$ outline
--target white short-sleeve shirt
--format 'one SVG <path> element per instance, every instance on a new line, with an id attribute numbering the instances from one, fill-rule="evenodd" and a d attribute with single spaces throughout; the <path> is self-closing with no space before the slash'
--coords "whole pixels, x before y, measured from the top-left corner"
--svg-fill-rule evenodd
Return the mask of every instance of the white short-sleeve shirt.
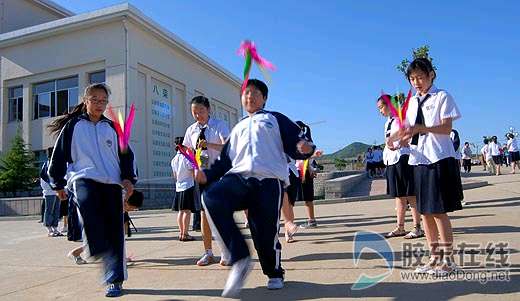
<path id="1" fill-rule="evenodd" d="M 483 146 L 481 150 L 481 154 L 485 157 L 485 160 L 489 160 L 492 159 L 491 153 L 489 149 L 489 145 L 487 144 Z"/>
<path id="2" fill-rule="evenodd" d="M 386 145 L 383 151 L 383 159 L 384 163 L 388 166 L 396 164 L 399 160 L 402 155 L 406 155 L 410 153 L 409 147 L 399 147 L 399 141 L 394 141 L 393 144 L 394 147 L 398 149 L 394 150 L 390 150 Z M 384 127 L 386 139 L 395 133 L 399 131 L 399 125 L 397 121 L 392 117 L 387 119 Z"/>
<path id="3" fill-rule="evenodd" d="M 455 151 L 449 134 L 444 135 L 431 133 L 419 134 L 418 145 L 410 145 L 410 154 L 409 165 L 427 165 L 435 163 L 443 159 L 450 157 L 456 158 L 457 155 Z M 430 96 L 425 102 L 422 107 L 424 119 L 424 126 L 429 127 L 440 125 L 442 120 L 449 118 L 455 120 L 461 117 L 459 110 L 452 96 L 445 91 L 432 86 L 429 91 Z M 426 96 L 420 97 L 417 93 L 410 101 L 407 113 L 407 120 L 410 125 L 415 125 L 419 102 Z"/>
<path id="4" fill-rule="evenodd" d="M 519 151 L 518 145 L 517 143 L 517 139 L 515 138 L 509 138 L 507 144 L 509 153 L 510 152 L 515 152 Z"/>
<path id="5" fill-rule="evenodd" d="M 210 117 L 207 124 L 203 126 L 196 122 L 187 128 L 184 138 L 183 145 L 196 149 L 196 144 L 202 128 L 206 127 L 204 134 L 208 143 L 223 144 L 229 136 L 230 131 L 226 123 L 220 120 Z M 208 147 L 207 153 L 206 154 L 209 158 L 209 166 L 220 156 L 220 151 L 218 151 Z"/>
<path id="6" fill-rule="evenodd" d="M 173 170 L 173 175 L 176 181 L 176 191 L 179 192 L 184 191 L 194 186 L 193 168 L 190 162 L 181 154 L 177 153 L 174 157 L 171 162 L 172 172 Z"/>
<path id="7" fill-rule="evenodd" d="M 488 146 L 489 151 L 492 157 L 493 156 L 499 156 L 500 154 L 500 149 L 499 145 L 493 142 L 490 142 Z"/>

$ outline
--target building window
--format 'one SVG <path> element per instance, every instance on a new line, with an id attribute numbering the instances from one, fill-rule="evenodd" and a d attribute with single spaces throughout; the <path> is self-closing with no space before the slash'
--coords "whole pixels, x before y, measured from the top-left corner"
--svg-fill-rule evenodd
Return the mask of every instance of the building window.
<path id="1" fill-rule="evenodd" d="M 8 89 L 8 122 L 21 121 L 23 120 L 23 86 L 13 87 Z"/>
<path id="2" fill-rule="evenodd" d="M 72 77 L 49 81 L 33 85 L 34 115 L 34 119 L 59 116 L 71 111 L 78 103 L 78 76 L 74 76 Z"/>
<path id="3" fill-rule="evenodd" d="M 103 71 L 94 72 L 89 74 L 89 84 L 101 83 L 105 83 L 106 79 L 105 74 L 105 70 L 101 70 Z"/>

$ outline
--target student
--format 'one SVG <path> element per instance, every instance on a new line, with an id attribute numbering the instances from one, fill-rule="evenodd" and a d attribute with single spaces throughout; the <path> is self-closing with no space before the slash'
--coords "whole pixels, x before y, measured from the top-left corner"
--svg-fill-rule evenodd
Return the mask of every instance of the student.
<path id="1" fill-rule="evenodd" d="M 51 237 L 62 236 L 62 233 L 58 230 L 58 226 L 60 211 L 60 201 L 52 189 L 50 185 L 50 180 L 47 174 L 48 169 L 49 161 L 52 155 L 52 148 L 48 148 L 47 151 L 48 161 L 46 161 L 42 167 L 40 174 L 40 185 L 42 189 L 44 197 L 45 206 L 43 222 L 48 231 L 48 236 Z"/>
<path id="2" fill-rule="evenodd" d="M 304 176 L 301 180 L 303 199 L 305 205 L 307 216 L 307 221 L 303 224 L 299 226 L 304 229 L 315 228 L 318 226 L 315 215 L 314 204 L 314 179 L 316 176 L 317 164 L 314 158 L 321 156 L 322 152 L 321 150 L 317 150 L 309 160 L 306 171 L 303 172 Z M 301 121 L 296 121 L 296 124 L 300 127 L 304 134 L 306 140 L 313 142 L 310 127 Z M 297 160 L 296 165 L 303 169 L 305 165 L 303 160 Z"/>
<path id="3" fill-rule="evenodd" d="M 464 170 L 466 173 L 470 173 L 471 171 L 471 162 L 472 152 L 470 147 L 469 142 L 465 142 L 464 145 L 462 152 L 462 158 Z"/>
<path id="4" fill-rule="evenodd" d="M 299 227 L 294 223 L 294 208 L 295 202 L 299 201 L 303 201 L 303 190 L 301 181 L 299 176 L 299 172 L 296 166 L 294 159 L 288 158 L 288 165 L 289 179 L 290 185 L 286 188 L 286 192 L 284 194 L 282 209 L 282 213 L 284 218 L 285 238 L 286 242 L 289 243 L 295 242 L 294 235 L 297 231 Z"/>
<path id="5" fill-rule="evenodd" d="M 486 171 L 486 167 L 487 167 L 487 171 L 493 174 L 497 173 L 496 172 L 496 168 L 494 163 L 492 159 L 491 153 L 489 147 L 489 140 L 485 137 L 483 141 L 484 145 L 481 150 L 482 157 L 483 159 L 484 171 Z"/>
<path id="6" fill-rule="evenodd" d="M 229 135 L 229 129 L 226 123 L 211 116 L 210 104 L 208 99 L 203 96 L 196 96 L 191 101 L 191 112 L 195 122 L 186 131 L 183 144 L 184 145 L 193 149 L 202 148 L 203 168 L 208 168 L 218 157 L 226 140 Z M 196 210 L 200 212 L 193 215 L 195 216 L 200 215 L 201 219 L 201 226 L 204 250 L 203 256 L 195 263 L 200 266 L 205 266 L 216 262 L 212 248 L 212 232 L 204 212 L 200 204 L 200 190 L 197 184 L 195 188 L 196 192 L 195 198 L 196 204 Z M 228 265 L 229 260 L 227 254 L 223 253 L 219 264 L 224 265 Z"/>
<path id="7" fill-rule="evenodd" d="M 195 190 L 194 188 L 193 167 L 186 157 L 181 153 L 181 149 L 186 150 L 186 146 L 182 145 L 183 137 L 176 137 L 175 141 L 177 153 L 171 161 L 172 175 L 175 181 L 176 185 L 175 199 L 173 207 L 175 211 L 178 211 L 177 220 L 180 232 L 179 239 L 181 241 L 192 241 L 196 239 L 188 234 L 191 213 L 196 211 L 194 201 Z"/>
<path id="8" fill-rule="evenodd" d="M 133 193 L 133 186 L 136 181 L 133 152 L 129 147 L 125 152 L 119 148 L 118 138 L 113 122 L 103 115 L 109 100 L 110 89 L 104 84 L 94 84 L 86 87 L 82 97 L 82 102 L 75 107 L 71 112 L 54 120 L 49 126 L 50 132 L 58 135 L 48 172 L 57 195 L 62 201 L 67 198 L 65 187 L 72 189 L 79 209 L 79 217 L 85 233 L 84 239 L 88 240 L 87 256 L 101 257 L 104 263 L 104 281 L 107 285 L 105 297 L 119 297 L 122 293 L 122 285 L 127 276 L 124 251 L 123 207 L 122 189 L 124 188 L 129 196 Z"/>
<path id="9" fill-rule="evenodd" d="M 496 172 L 496 176 L 500 175 L 500 171 L 502 162 L 500 152 L 500 147 L 497 140 L 497 136 L 493 136 L 488 146 L 488 150 L 492 158 L 492 160 L 495 166 Z"/>
<path id="10" fill-rule="evenodd" d="M 398 237 L 402 236 L 406 239 L 412 239 L 424 236 L 424 233 L 421 228 L 420 219 L 420 215 L 417 211 L 413 177 L 413 167 L 408 164 L 410 150 L 408 146 L 400 145 L 398 141 L 399 127 L 398 121 L 390 115 L 390 111 L 382 95 L 377 101 L 377 106 L 381 114 L 387 118 L 384 126 L 385 140 L 385 147 L 383 153 L 383 159 L 386 167 L 387 194 L 395 198 L 397 217 L 397 227 L 393 230 L 385 235 L 386 238 Z M 405 216 L 408 203 L 410 205 L 413 221 L 414 229 L 408 233 L 405 229 Z M 390 94 L 385 97 L 391 98 Z"/>
<path id="11" fill-rule="evenodd" d="M 453 233 L 451 223 L 447 213 L 462 209 L 461 202 L 463 195 L 460 173 L 460 168 L 457 164 L 456 155 L 450 136 L 453 121 L 462 117 L 451 95 L 433 85 L 436 74 L 430 61 L 424 58 L 417 58 L 408 66 L 406 74 L 408 80 L 417 92 L 410 102 L 407 117 L 407 123 L 411 126 L 402 132 L 401 145 L 411 144 L 410 151 L 409 164 L 414 166 L 414 177 L 418 211 L 422 214 L 423 223 L 427 240 L 429 244 L 431 257 L 428 263 L 415 269 L 417 273 L 432 273 L 443 275 L 456 271 L 457 267 L 453 260 Z"/>
<path id="12" fill-rule="evenodd" d="M 512 133 L 508 133 L 507 136 L 508 139 L 507 144 L 507 148 L 509 152 L 510 161 L 512 170 L 511 169 L 511 174 L 514 174 L 517 166 L 518 166 L 518 161 L 520 161 L 520 150 L 518 146 L 517 140 L 514 134 Z"/>
<path id="13" fill-rule="evenodd" d="M 374 169 L 375 171 L 374 164 L 374 157 L 373 152 L 371 147 L 369 148 L 368 148 L 366 153 L 365 154 L 364 160 L 366 168 L 367 176 L 370 179 L 372 179 L 374 175 Z"/>
<path id="14" fill-rule="evenodd" d="M 241 97 L 242 105 L 248 114 L 234 127 L 217 161 L 210 168 L 203 171 L 195 171 L 196 179 L 199 183 L 209 185 L 203 194 L 203 203 L 207 216 L 230 253 L 233 266 L 222 295 L 226 297 L 234 297 L 238 295 L 251 268 L 251 259 L 248 247 L 233 217 L 234 211 L 248 209 L 248 218 L 251 234 L 263 272 L 269 278 L 267 289 L 281 289 L 283 285 L 284 271 L 281 265 L 281 245 L 278 240 L 280 212 L 285 185 L 289 184 L 286 155 L 294 159 L 306 159 L 314 153 L 315 145 L 305 139 L 300 128 L 283 114 L 263 110 L 268 96 L 268 88 L 261 80 L 250 79 Z"/>

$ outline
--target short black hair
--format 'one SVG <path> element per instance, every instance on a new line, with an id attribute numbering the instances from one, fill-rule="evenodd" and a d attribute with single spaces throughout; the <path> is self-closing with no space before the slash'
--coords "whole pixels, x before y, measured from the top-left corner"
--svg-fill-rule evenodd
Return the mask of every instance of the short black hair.
<path id="1" fill-rule="evenodd" d="M 144 194 L 140 191 L 136 190 L 134 190 L 132 194 L 128 199 L 127 201 L 129 205 L 139 208 L 142 207 L 144 198 Z"/>
<path id="2" fill-rule="evenodd" d="M 210 109 L 210 104 L 208 98 L 205 97 L 200 95 L 200 96 L 193 97 L 190 103 L 190 105 L 194 105 L 194 104 L 198 105 L 202 105 L 206 107 L 208 109 Z"/>
<path id="3" fill-rule="evenodd" d="M 409 81 L 412 72 L 418 70 L 423 72 L 429 75 L 430 71 L 434 73 L 434 77 L 433 79 L 434 81 L 436 77 L 436 73 L 430 60 L 426 58 L 416 58 L 413 62 L 408 65 L 406 72 L 406 76 Z"/>
<path id="4" fill-rule="evenodd" d="M 490 141 L 486 138 L 484 138 L 483 142 L 484 144 L 488 144 L 489 142 Z"/>
<path id="5" fill-rule="evenodd" d="M 247 83 L 246 87 L 251 85 L 258 89 L 262 94 L 262 95 L 266 100 L 268 97 L 268 88 L 266 84 L 262 81 L 257 79 L 249 79 Z"/>

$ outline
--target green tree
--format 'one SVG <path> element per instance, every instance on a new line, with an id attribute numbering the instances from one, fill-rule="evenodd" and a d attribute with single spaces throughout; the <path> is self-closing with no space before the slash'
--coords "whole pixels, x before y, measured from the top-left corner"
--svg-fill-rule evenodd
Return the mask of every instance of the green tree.
<path id="1" fill-rule="evenodd" d="M 334 159 L 334 164 L 336 169 L 338 170 L 342 170 L 346 168 L 347 163 L 348 162 L 343 159 L 335 158 Z"/>
<path id="2" fill-rule="evenodd" d="M 428 45 L 424 45 L 416 49 L 412 49 L 412 61 L 416 59 L 417 58 L 426 58 L 432 62 L 432 64 L 435 71 L 437 69 L 436 68 L 433 64 L 433 60 L 434 59 L 429 56 L 430 47 Z M 408 67 L 411 62 L 406 58 L 401 61 L 401 63 L 396 68 L 406 76 L 406 71 Z"/>
<path id="3" fill-rule="evenodd" d="M 11 148 L 0 161 L 0 191 L 7 192 L 12 192 L 16 194 L 17 191 L 26 190 L 30 188 L 35 182 L 39 176 L 39 172 L 35 165 L 35 160 L 34 155 L 28 148 L 21 135 L 19 130 L 13 139 Z"/>

